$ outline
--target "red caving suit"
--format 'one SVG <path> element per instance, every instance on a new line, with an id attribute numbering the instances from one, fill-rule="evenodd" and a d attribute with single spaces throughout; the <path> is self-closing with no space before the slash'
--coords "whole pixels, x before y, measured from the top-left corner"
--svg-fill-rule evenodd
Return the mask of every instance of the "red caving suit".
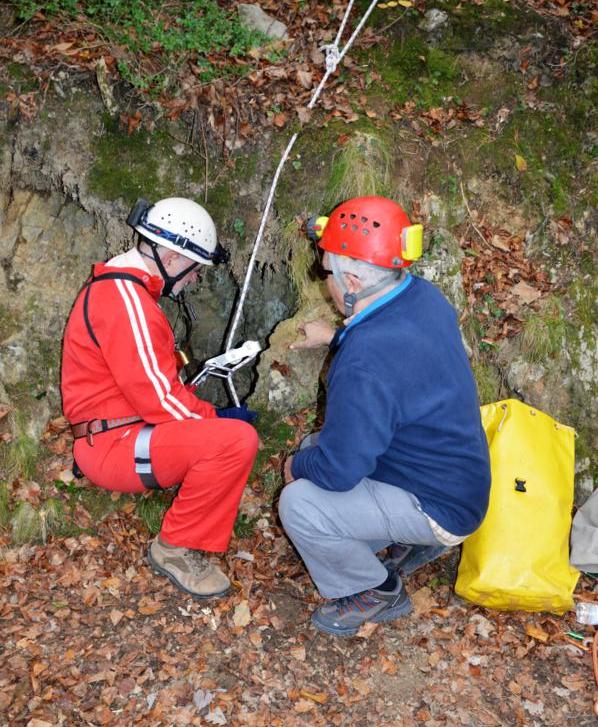
<path id="1" fill-rule="evenodd" d="M 135 471 L 134 448 L 137 434 L 145 423 L 156 425 L 152 433 L 150 451 L 154 475 L 162 488 L 182 484 L 163 520 L 161 536 L 167 544 L 221 553 L 227 549 L 242 493 L 257 451 L 257 435 L 255 429 L 244 421 L 217 418 L 213 405 L 200 399 L 178 380 L 173 332 L 165 315 L 157 303 L 163 284 L 162 279 L 150 274 L 138 250 L 133 249 L 108 261 L 94 266 L 94 276 L 109 272 L 128 273 L 140 279 L 144 286 L 128 280 L 100 280 L 90 286 L 88 301 L 88 319 L 98 346 L 92 339 L 84 317 L 85 287 L 76 299 L 64 332 L 61 387 L 64 413 L 71 424 L 97 419 L 113 419 L 138 415 L 144 421 L 94 435 L 92 447 L 85 437 L 75 440 L 74 455 L 78 465 L 90 481 L 105 489 L 131 493 L 141 493 L 146 489 Z"/>

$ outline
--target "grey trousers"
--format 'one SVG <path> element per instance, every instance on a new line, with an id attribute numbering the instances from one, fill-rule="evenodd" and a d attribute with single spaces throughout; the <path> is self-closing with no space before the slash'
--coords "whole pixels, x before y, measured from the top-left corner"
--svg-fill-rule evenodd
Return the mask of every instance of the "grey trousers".
<path id="1" fill-rule="evenodd" d="M 431 545 L 439 544 L 416 497 L 401 488 L 364 477 L 351 491 L 337 492 L 325 490 L 306 479 L 297 480 L 287 485 L 282 491 L 279 504 L 279 513 L 286 532 L 300 554 L 320 594 L 326 598 L 336 598 L 353 594 L 380 585 L 389 574 L 375 554 L 392 543 Z"/>

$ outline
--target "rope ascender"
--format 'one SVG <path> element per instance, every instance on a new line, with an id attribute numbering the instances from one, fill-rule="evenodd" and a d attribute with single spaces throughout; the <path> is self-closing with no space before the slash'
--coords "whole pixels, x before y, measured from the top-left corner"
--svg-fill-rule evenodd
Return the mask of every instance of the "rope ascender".
<path id="1" fill-rule="evenodd" d="M 225 379 L 235 406 L 241 406 L 232 377 L 234 372 L 254 359 L 262 349 L 257 341 L 248 341 L 239 348 L 233 348 L 232 346 L 239 324 L 254 269 L 258 251 L 264 235 L 266 225 L 282 170 L 300 133 L 295 131 L 282 154 L 273 178 L 248 265 L 241 291 L 226 339 L 225 352 L 205 362 L 203 370 L 193 379 L 192 384 L 201 384 L 209 375 Z M 325 71 L 307 106 L 309 110 L 314 108 L 330 76 L 334 73 L 359 34 L 378 3 L 378 0 L 372 0 L 357 26 L 343 47 L 338 48 L 355 0 L 349 0 L 335 39 L 332 43 L 321 47 L 325 54 Z"/>

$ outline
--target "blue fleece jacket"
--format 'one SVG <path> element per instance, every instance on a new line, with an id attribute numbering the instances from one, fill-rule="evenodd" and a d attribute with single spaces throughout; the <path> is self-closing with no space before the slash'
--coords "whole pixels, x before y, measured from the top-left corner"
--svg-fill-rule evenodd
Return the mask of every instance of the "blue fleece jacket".
<path id="1" fill-rule="evenodd" d="M 490 482 L 490 473 L 487 442 L 482 426 L 475 383 L 462 342 L 455 311 L 437 288 L 423 279 L 408 275 L 402 285 L 364 310 L 335 337 L 335 356 L 329 372 L 325 420 L 317 445 L 298 452 L 293 458 L 292 473 L 295 478 L 307 478 L 323 489 L 338 491 L 350 491 L 362 478 L 367 477 L 401 487 L 418 497 L 424 511 L 448 531 L 456 535 L 468 535 L 479 526 L 487 510 Z"/>

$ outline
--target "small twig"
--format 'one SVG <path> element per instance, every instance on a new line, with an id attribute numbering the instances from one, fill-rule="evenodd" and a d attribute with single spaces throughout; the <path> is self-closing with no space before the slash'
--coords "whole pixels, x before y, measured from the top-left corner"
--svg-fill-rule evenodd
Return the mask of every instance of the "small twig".
<path id="1" fill-rule="evenodd" d="M 464 191 L 463 183 L 461 179 L 460 183 L 460 187 L 463 200 L 470 219 L 470 223 L 479 236 L 485 246 L 491 247 L 485 238 L 483 234 L 473 221 L 473 216 L 466 197 Z"/>
<path id="2" fill-rule="evenodd" d="M 202 138 L 203 145 L 204 149 L 205 171 L 204 184 L 204 203 L 207 204 L 208 198 L 209 172 L 209 156 L 206 137 L 204 124 L 202 119 L 200 117 L 200 127 Z"/>
<path id="3" fill-rule="evenodd" d="M 238 679 L 239 678 L 243 680 L 248 686 L 254 687 L 258 686 L 252 681 L 247 678 L 239 671 L 235 671 L 230 668 L 224 664 L 220 664 L 220 668 L 233 676 Z M 251 678 L 256 680 L 263 686 L 267 686 L 267 683 L 258 676 L 253 672 Z"/>
<path id="4" fill-rule="evenodd" d="M 196 130 L 198 111 L 197 107 L 194 107 L 193 118 L 191 128 L 189 134 L 189 141 L 193 147 L 195 144 Z"/>
<path id="5" fill-rule="evenodd" d="M 178 138 L 176 135 L 168 131 L 166 131 L 166 135 L 178 143 L 188 146 L 192 148 L 196 148 L 192 141 L 186 141 L 183 139 Z"/>
<path id="6" fill-rule="evenodd" d="M 402 10 L 404 11 L 396 18 L 387 25 L 378 31 L 378 33 L 383 34 L 401 20 L 402 20 L 405 14 L 406 14 L 406 10 Z"/>

